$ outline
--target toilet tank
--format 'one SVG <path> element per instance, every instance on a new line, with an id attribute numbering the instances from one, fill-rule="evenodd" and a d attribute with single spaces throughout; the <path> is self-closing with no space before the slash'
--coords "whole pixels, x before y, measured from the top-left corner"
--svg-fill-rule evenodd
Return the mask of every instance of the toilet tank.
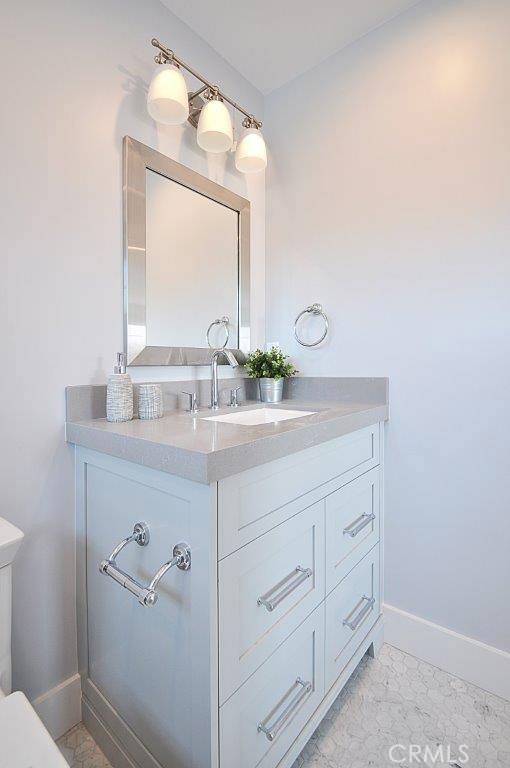
<path id="1" fill-rule="evenodd" d="M 0 695 L 10 693 L 11 689 L 11 614 L 12 592 L 11 564 L 23 539 L 23 533 L 13 525 L 0 517 Z"/>

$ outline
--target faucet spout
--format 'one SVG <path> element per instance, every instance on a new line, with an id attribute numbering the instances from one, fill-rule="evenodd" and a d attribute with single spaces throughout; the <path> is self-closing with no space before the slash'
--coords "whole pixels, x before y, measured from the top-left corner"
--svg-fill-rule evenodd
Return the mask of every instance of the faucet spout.
<path id="1" fill-rule="evenodd" d="M 223 355 L 227 360 L 229 364 L 232 368 L 237 368 L 239 364 L 232 352 L 227 349 L 219 349 L 214 352 L 212 356 L 211 367 L 211 409 L 215 410 L 219 409 L 218 367 L 218 358 Z"/>
<path id="2" fill-rule="evenodd" d="M 237 360 L 231 351 L 227 349 L 222 349 L 224 350 L 219 350 L 214 354 L 218 354 L 218 357 L 222 354 L 226 357 L 229 363 L 232 368 L 235 368 L 239 366 L 239 364 Z"/>

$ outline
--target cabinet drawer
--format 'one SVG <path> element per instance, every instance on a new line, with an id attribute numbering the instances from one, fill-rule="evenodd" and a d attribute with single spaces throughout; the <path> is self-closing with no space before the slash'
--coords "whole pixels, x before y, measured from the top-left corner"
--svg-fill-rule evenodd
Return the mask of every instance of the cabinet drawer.
<path id="1" fill-rule="evenodd" d="M 375 468 L 328 496 L 325 501 L 326 507 L 326 592 L 329 593 L 364 556 L 369 552 L 379 539 L 380 484 L 379 479 L 379 468 Z"/>
<path id="2" fill-rule="evenodd" d="M 320 486 L 334 480 L 338 487 L 379 464 L 379 424 L 371 426 L 248 470 L 219 481 L 218 486 L 219 518 L 219 555 L 220 559 L 274 527 L 304 507 L 309 505 L 336 488 L 322 492 Z M 311 496 L 306 502 L 302 498 L 306 494 Z M 312 498 L 314 489 L 318 489 L 316 497 Z"/>
<path id="3" fill-rule="evenodd" d="M 379 565 L 379 545 L 376 545 L 366 556 L 345 578 L 326 599 L 326 654 L 325 665 L 326 691 L 332 686 L 353 654 L 356 647 L 374 624 L 380 613 L 380 601 L 379 586 L 380 582 Z"/>
<path id="4" fill-rule="evenodd" d="M 220 768 L 274 768 L 291 745 L 321 701 L 324 695 L 324 603 L 322 603 L 257 671 L 220 709 Z"/>
<path id="5" fill-rule="evenodd" d="M 320 501 L 221 561 L 219 565 L 220 687 L 220 703 L 224 702 L 268 657 L 324 598 L 324 501 Z"/>

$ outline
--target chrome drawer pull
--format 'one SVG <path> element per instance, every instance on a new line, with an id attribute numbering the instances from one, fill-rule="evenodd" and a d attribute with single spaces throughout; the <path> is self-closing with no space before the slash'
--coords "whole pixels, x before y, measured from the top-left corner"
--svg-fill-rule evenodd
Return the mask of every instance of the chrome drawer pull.
<path id="1" fill-rule="evenodd" d="M 176 566 L 182 570 L 189 570 L 191 566 L 191 550 L 188 544 L 180 543 L 174 546 L 172 558 L 161 566 L 151 581 L 148 586 L 144 586 L 122 570 L 117 566 L 116 559 L 119 554 L 129 543 L 134 542 L 141 546 L 147 546 L 150 538 L 148 525 L 140 521 L 134 527 L 132 535 L 122 540 L 114 549 L 108 559 L 102 561 L 99 566 L 100 573 L 110 577 L 137 597 L 139 603 L 144 606 L 153 606 L 159 598 L 156 589 L 161 579 L 172 567 Z"/>
<path id="2" fill-rule="evenodd" d="M 365 602 L 365 604 L 355 618 L 351 622 L 347 619 L 343 619 L 343 625 L 349 627 L 352 631 L 356 630 L 363 620 L 373 608 L 375 601 L 375 597 L 369 598 L 365 595 L 361 598 L 361 602 Z"/>
<path id="3" fill-rule="evenodd" d="M 263 721 L 260 722 L 257 727 L 258 732 L 264 733 L 269 741 L 273 741 L 295 712 L 312 689 L 312 683 L 303 681 L 299 676 L 293 685 L 276 706 Z M 269 723 L 276 711 L 296 689 L 299 689 L 297 693 L 272 724 Z"/>
<path id="4" fill-rule="evenodd" d="M 370 523 L 376 518 L 375 514 L 365 514 L 356 520 L 343 530 L 343 534 L 351 536 L 353 538 Z"/>
<path id="5" fill-rule="evenodd" d="M 298 565 L 292 572 L 279 582 L 266 593 L 257 599 L 257 605 L 262 605 L 270 612 L 274 610 L 283 600 L 312 575 L 313 571 L 309 568 L 304 568 Z M 274 592 L 278 593 L 271 599 L 269 598 Z M 297 575 L 298 574 L 294 581 L 290 581 Z"/>

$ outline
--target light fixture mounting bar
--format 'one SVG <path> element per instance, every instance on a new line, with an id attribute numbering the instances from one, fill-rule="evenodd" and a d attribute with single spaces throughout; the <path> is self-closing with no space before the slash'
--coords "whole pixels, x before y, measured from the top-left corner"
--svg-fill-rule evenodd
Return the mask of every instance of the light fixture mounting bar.
<path id="1" fill-rule="evenodd" d="M 213 84 L 186 63 L 170 49 L 164 46 L 154 37 L 151 41 L 153 46 L 159 49 L 167 61 L 174 62 L 188 72 L 194 77 L 204 84 L 205 87 L 198 90 L 194 95 L 198 95 L 208 88 L 212 92 L 219 95 L 223 100 L 227 102 L 238 111 L 244 115 L 253 127 L 261 128 L 263 124 L 259 121 L 236 102 L 220 90 L 218 86 Z"/>

